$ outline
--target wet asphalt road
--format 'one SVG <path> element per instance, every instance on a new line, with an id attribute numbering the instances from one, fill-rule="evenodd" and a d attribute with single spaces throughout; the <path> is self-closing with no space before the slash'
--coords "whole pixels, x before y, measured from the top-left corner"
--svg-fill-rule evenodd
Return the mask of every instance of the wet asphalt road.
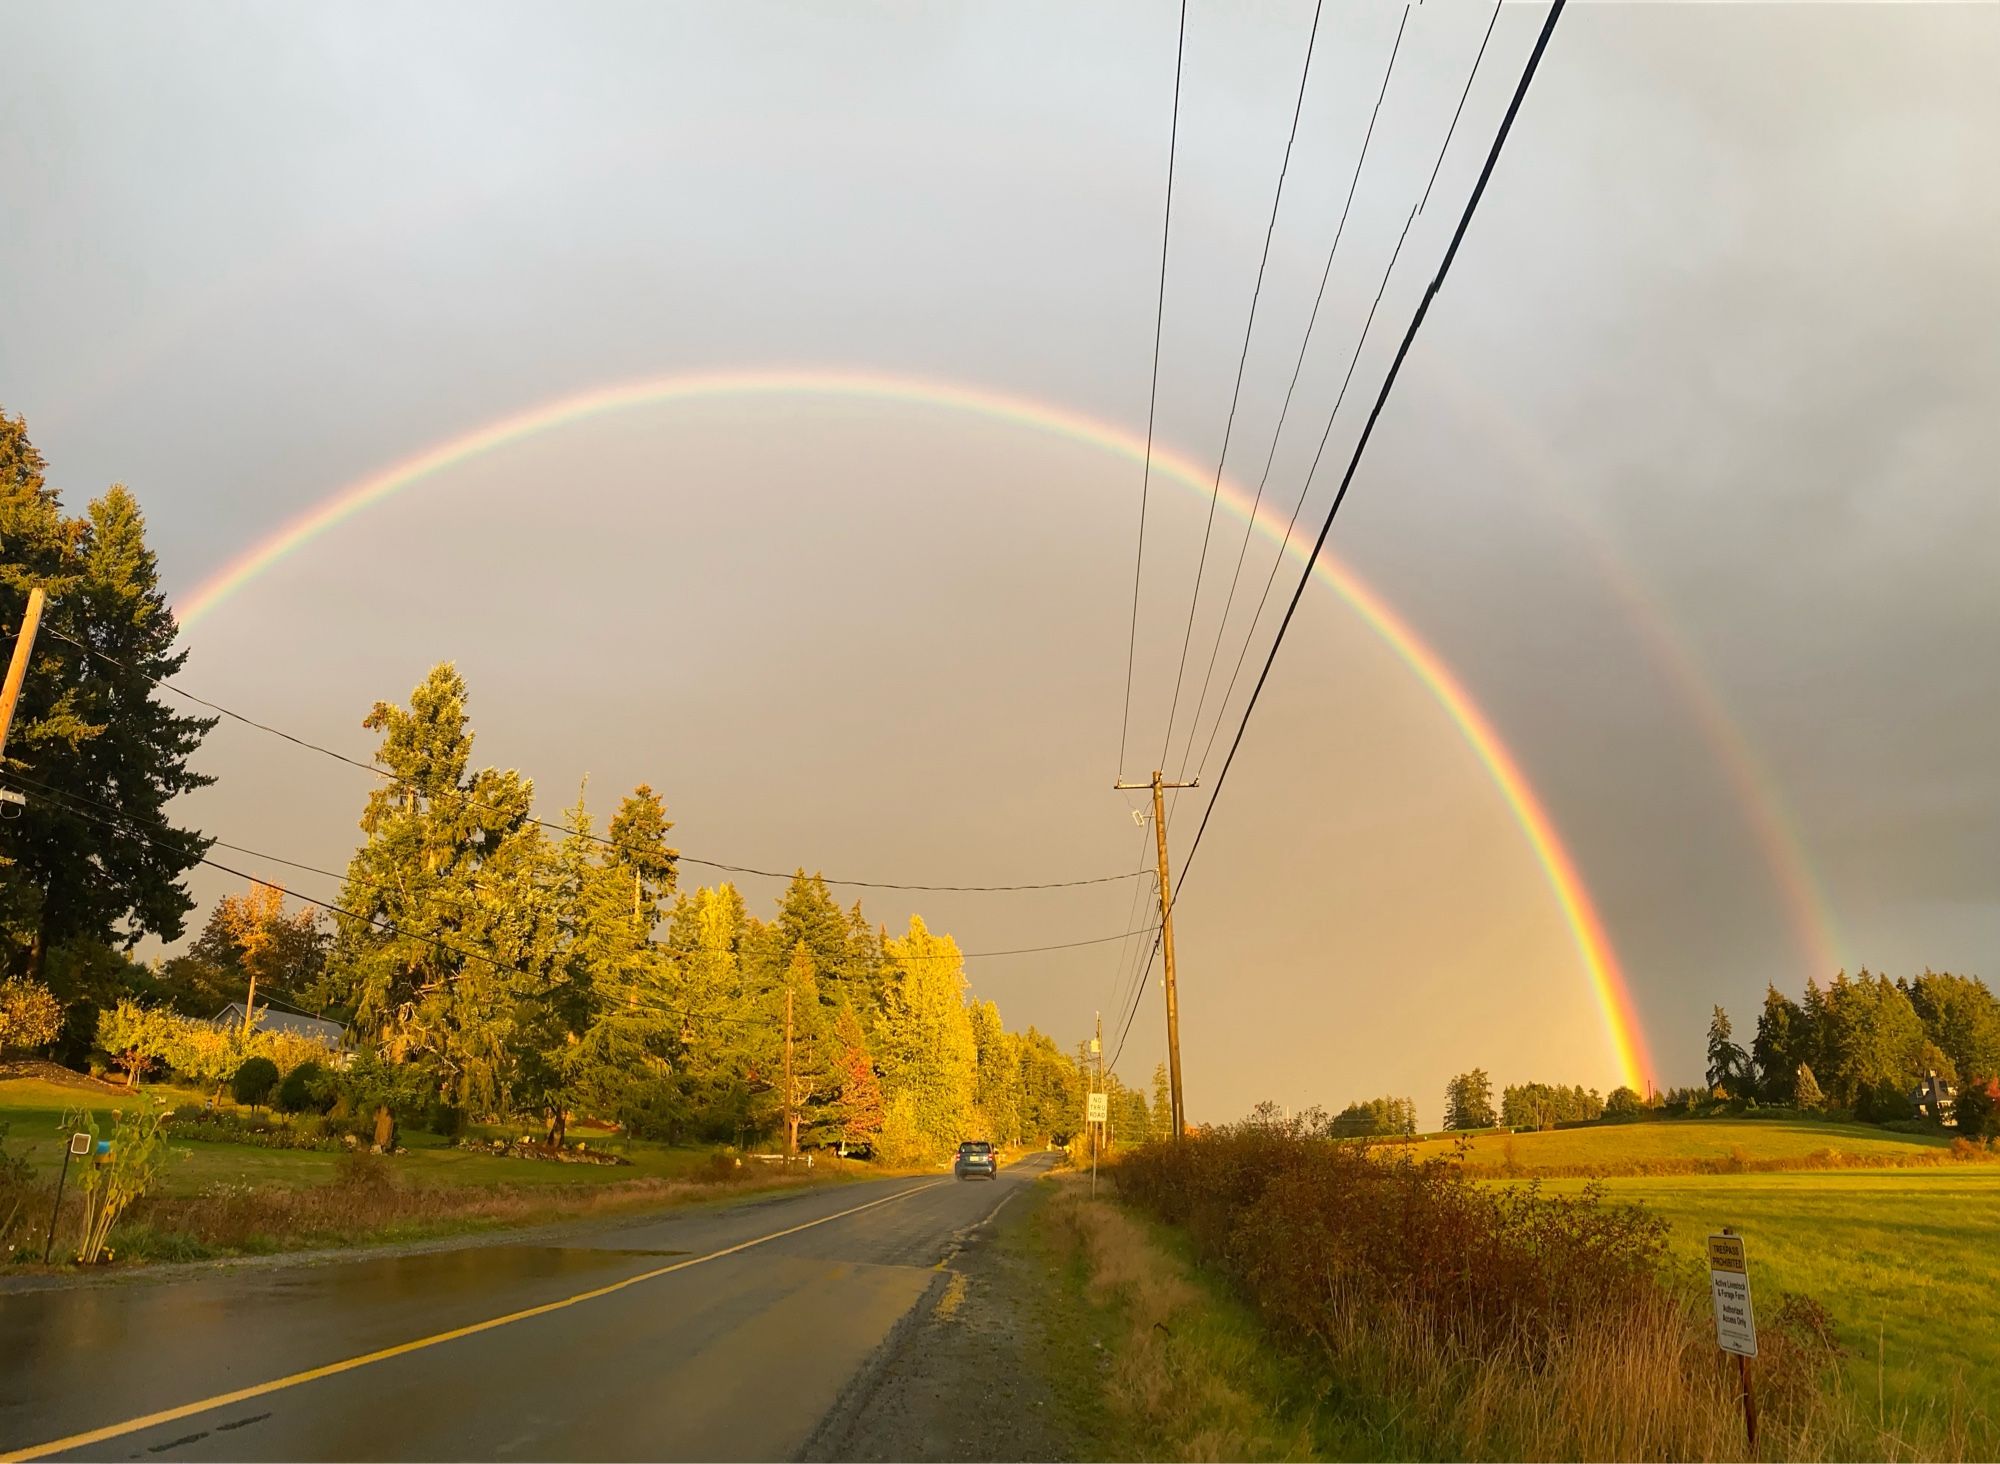
<path id="1" fill-rule="evenodd" d="M 959 1237 L 1048 1165 L 1036 1156 L 989 1182 L 918 1178 L 858 1183 L 591 1230 L 561 1243 L 483 1245 L 439 1252 L 226 1271 L 176 1279 L 0 1295 L 0 1457 L 217 1399 L 214 1405 L 55 1451 L 49 1457 L 96 1459 L 775 1459 L 793 1456 L 875 1349 L 932 1284 Z M 391 1355 L 234 1401 L 225 1395 L 388 1350 Z M 536 1307 L 548 1310 L 411 1350 L 408 1345 Z"/>

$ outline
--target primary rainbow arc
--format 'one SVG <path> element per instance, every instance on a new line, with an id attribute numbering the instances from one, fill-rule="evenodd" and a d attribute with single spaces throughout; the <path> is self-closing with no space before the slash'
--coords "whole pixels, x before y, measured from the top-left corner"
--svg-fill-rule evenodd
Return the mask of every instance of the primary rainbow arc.
<path id="1" fill-rule="evenodd" d="M 1136 463 L 1145 460 L 1145 441 L 1117 425 L 1027 398 L 952 383 L 872 373 L 817 370 L 769 370 L 681 375 L 615 384 L 549 401 L 437 444 L 335 492 L 239 554 L 188 593 L 178 608 L 181 622 L 191 627 L 298 549 L 368 508 L 435 474 L 547 431 L 620 410 L 709 399 L 761 396 L 809 396 L 887 401 L 976 415 L 1084 444 Z M 1440 656 L 1353 570 L 1326 552 L 1312 572 L 1339 595 L 1412 671 L 1452 721 L 1491 779 L 1544 871 L 1590 982 L 1623 1082 L 1641 1090 L 1654 1076 L 1652 1057 L 1632 997 L 1601 919 L 1551 817 L 1494 727 Z M 1193 461 L 1154 442 L 1153 470 L 1205 497 L 1213 477 Z M 1259 507 L 1253 526 L 1301 563 L 1310 554 L 1310 540 L 1289 539 L 1274 509 Z M 1239 519 L 1251 519 L 1251 495 L 1224 478 L 1220 501 Z"/>

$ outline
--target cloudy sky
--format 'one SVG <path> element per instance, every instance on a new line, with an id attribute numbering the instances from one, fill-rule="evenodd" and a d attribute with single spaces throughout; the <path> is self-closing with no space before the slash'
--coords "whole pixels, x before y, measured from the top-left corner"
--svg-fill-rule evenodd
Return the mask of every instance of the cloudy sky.
<path id="1" fill-rule="evenodd" d="M 689 855 L 916 884 L 1054 881 L 1138 868 L 1150 837 L 1115 791 L 1140 470 L 1118 451 L 940 398 L 994 392 L 1144 434 L 1175 40 L 1172 6 L 6 6 L 11 72 L 0 110 L 0 406 L 23 415 L 73 503 L 119 480 L 139 493 L 175 597 L 339 489 L 468 432 L 580 391 L 704 372 L 893 375 L 931 383 L 930 396 L 774 393 L 662 399 L 558 426 L 442 471 L 317 537 L 191 625 L 190 688 L 361 757 L 361 715 L 449 657 L 469 676 L 482 757 L 532 773 L 553 816 L 587 773 L 600 806 L 642 778 L 665 790 Z M 1503 744 L 1595 904 L 1667 1083 L 1695 1080 L 1705 1012 L 1843 965 L 1995 973 L 2000 945 L 2000 412 L 1998 11 L 1971 8 L 1575 7 L 1565 16 L 1465 245 L 1385 412 L 1332 541 Z M 1178 908 L 1186 1070 L 1195 1117 L 1407 1091 L 1433 1121 L 1450 1071 L 1611 1086 L 1620 1065 L 1547 864 L 1446 700 L 1350 601 L 1318 584 L 1305 597 Z M 1489 13 L 1442 3 L 1412 9 L 1283 435 L 1272 435 L 1402 9 L 1332 6 L 1322 20 L 1229 452 L 1228 475 L 1318 523 L 1338 474 L 1305 475 L 1389 256 L 1427 181 Z M 1194 3 L 1188 23 L 1156 440 L 1212 476 L 1312 11 Z M 226 725 L 201 754 L 219 780 L 186 813 L 229 841 L 339 869 L 368 778 Z M 1542 17 L 1504 9 L 1428 206 L 1413 222 L 1327 451 L 1342 467 L 1404 324 L 1439 259 Z M 1198 487 L 1154 476 L 1126 775 L 1159 764 L 1208 503 Z M 1128 929 L 1134 886 L 1030 894 L 866 896 L 891 926 L 918 908 L 974 951 L 1084 939 Z M 1111 944 L 971 964 L 976 990 L 1067 1041 L 1131 1009 L 1130 951 Z M 1217 516 L 1185 697 L 1194 702 L 1244 528 Z M 1254 538 L 1190 773 L 1274 551 Z M 1120 1070 L 1142 1080 L 1164 1048 L 1157 984 L 1144 989 Z M 1183 797 L 1171 826 L 1184 851 L 1206 792 Z"/>

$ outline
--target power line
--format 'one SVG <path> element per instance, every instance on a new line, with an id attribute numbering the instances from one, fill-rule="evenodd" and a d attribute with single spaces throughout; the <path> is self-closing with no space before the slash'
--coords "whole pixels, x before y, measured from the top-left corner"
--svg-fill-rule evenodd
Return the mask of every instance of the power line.
<path id="1" fill-rule="evenodd" d="M 1380 110 L 1390 84 L 1408 19 L 1409 7 L 1406 3 L 1364 135 L 1320 281 L 1277 422 L 1274 428 L 1266 460 L 1255 491 L 1222 615 L 1194 715 L 1188 730 L 1188 740 L 1176 778 L 1185 780 L 1187 762 L 1211 685 L 1219 649 L 1224 638 L 1250 540 L 1293 399 L 1309 349 L 1332 269 L 1369 151 Z M 1254 634 L 1257 616 L 1253 616 L 1246 638 Z M 1283 541 L 1276 552 L 1282 557 Z M 1227 705 L 1228 693 L 1224 693 L 1223 706 Z M 1223 715 L 1219 709 L 1217 726 Z"/>
<path id="2" fill-rule="evenodd" d="M 1566 1 L 1554 0 L 1442 260 L 1417 307 L 1388 370 L 1294 592 L 1249 699 L 1179 876 L 1183 883 L 1194 860 L 1248 724 L 1331 529 L 1353 481 L 1366 448 L 1412 344 L 1449 271 L 1485 191 Z"/>
<path id="3" fill-rule="evenodd" d="M 1142 581 L 1144 541 L 1149 497 L 1151 457 L 1155 425 L 1168 250 L 1171 226 L 1173 185 L 1177 150 L 1178 116 L 1183 67 L 1187 0 L 1180 0 L 1166 190 L 1163 223 L 1144 460 L 1142 470 L 1142 492 L 1128 646 L 1128 656 L 1117 777 L 1123 776 L 1132 692 L 1140 587 Z"/>
<path id="4" fill-rule="evenodd" d="M 1379 282 L 1361 333 L 1357 338 L 1344 378 L 1284 532 L 1280 540 L 1256 608 L 1246 628 L 1244 639 L 1217 712 L 1201 761 L 1197 765 L 1197 778 L 1205 768 L 1244 664 L 1283 558 L 1285 547 L 1289 544 L 1352 381 L 1360 357 L 1372 332 L 1372 325 L 1388 283 L 1392 277 L 1414 216 L 1414 211 L 1407 219 Z"/>
<path id="5" fill-rule="evenodd" d="M 1473 84 L 1501 9 L 1501 0 L 1496 0 L 1485 32 L 1443 143 L 1440 149 L 1417 212 L 1421 213 L 1426 205 Z"/>
<path id="6" fill-rule="evenodd" d="M 17 774 L 13 776 L 76 816 L 90 818 L 162 848 L 174 848 L 165 841 L 151 838 L 141 830 L 138 820 L 107 803 L 83 794 L 61 790 L 31 777 Z M 389 888 L 254 848 L 210 837 L 210 845 L 346 884 L 351 883 L 372 891 Z M 1128 940 L 1158 927 L 1146 926 L 1109 935 L 1033 947 L 960 952 L 962 959 L 984 959 L 1070 949 Z M 351 913 L 289 888 L 286 894 L 340 913 Z M 102 819 L 75 806 L 79 803 L 87 804 L 112 816 Z"/>
<path id="7" fill-rule="evenodd" d="M 1115 1012 L 1122 1002 L 1126 982 L 1138 945 L 1132 942 L 1121 949 L 1104 1009 Z M 1132 928 L 1138 916 L 1139 903 L 1148 891 L 1145 882 L 1135 882 L 1132 900 L 1125 923 Z M 1143 820 L 1139 824 L 1142 856 L 1150 831 Z"/>
<path id="8" fill-rule="evenodd" d="M 1125 1045 L 1134 1020 L 1148 986 L 1153 963 L 1160 950 L 1160 941 L 1157 936 L 1140 971 L 1140 978 L 1134 990 L 1116 1050 L 1108 1066 L 1114 1070 Z"/>
<path id="9" fill-rule="evenodd" d="M 1359 357 L 1371 333 L 1373 321 L 1400 256 L 1400 252 L 1415 217 L 1421 213 L 1430 193 L 1430 187 L 1427 183 L 1424 198 L 1406 221 L 1371 304 L 1364 326 L 1353 352 L 1332 412 L 1329 417 L 1327 429 L 1323 433 L 1312 464 L 1288 522 L 1287 529 L 1274 554 L 1272 565 L 1258 602 L 1258 607 L 1245 630 L 1243 643 L 1233 667 L 1230 679 L 1218 706 L 1216 718 L 1204 748 L 1203 757 L 1197 765 L 1197 777 L 1205 769 L 1221 726 L 1226 718 L 1226 710 L 1246 660 L 1249 647 L 1254 639 L 1257 624 L 1260 620 L 1275 581 L 1275 577 L 1282 560 L 1285 545 L 1290 542 L 1291 534 L 1296 525 L 1311 483 L 1316 475 L 1321 456 L 1324 452 L 1331 429 L 1350 386 Z M 1439 169 L 1453 137 L 1464 105 L 1486 50 L 1500 7 L 1496 4 L 1459 101 L 1444 139 L 1440 146 L 1429 181 L 1434 184 Z M 1385 95 L 1389 78 L 1386 72 L 1382 89 Z M 1247 549 L 1249 529 L 1247 524 L 1243 548 Z M 1219 647 L 1222 632 L 1219 626 L 1217 643 Z M 1190 727 L 1190 748 L 1193 734 L 1196 728 Z M 1390 66 L 1393 71 L 1394 57 L 1393 51 Z M 1379 95 L 1376 103 L 1379 110 L 1381 99 Z M 1260 481 L 1259 495 L 1261 499 L 1262 485 Z M 1243 558 L 1239 554 L 1239 570 Z M 1329 269 L 1333 257 L 1329 254 Z M 1275 453 L 1276 440 L 1274 436 L 1273 449 Z M 1268 476 L 1269 466 L 1268 460 L 1266 470 Z M 1184 755 L 1183 772 L 1186 768 Z M 1301 363 L 1304 356 L 1302 346 Z M 1325 282 L 1323 275 L 1322 290 Z"/>
<path id="10" fill-rule="evenodd" d="M 1244 366 L 1250 365 L 1250 338 L 1256 334 L 1256 307 L 1264 291 L 1264 270 L 1270 266 L 1270 241 L 1278 229 L 1278 206 L 1284 202 L 1284 177 L 1292 168 L 1292 146 L 1298 142 L 1298 119 L 1306 107 L 1306 82 L 1312 78 L 1312 49 L 1320 37 L 1320 4 L 1314 0 L 1311 29 L 1306 38 L 1306 60 L 1298 73 L 1298 98 L 1292 102 L 1292 128 L 1284 140 L 1284 158 L 1278 162 L 1278 184 L 1270 197 L 1270 218 L 1264 222 L 1264 250 L 1256 262 L 1256 284 L 1250 288 L 1250 312 L 1244 321 L 1244 343 L 1236 355 L 1236 384 L 1230 388 L 1230 413 L 1222 425 L 1222 452 L 1216 453 L 1216 479 L 1208 491 L 1208 522 L 1202 525 L 1202 551 L 1194 563 L 1194 588 L 1188 592 L 1188 625 L 1180 636 L 1180 666 L 1174 670 L 1174 698 L 1166 710 L 1166 734 L 1160 743 L 1160 765 L 1163 769 L 1174 742 L 1174 718 L 1180 715 L 1180 687 L 1188 674 L 1188 646 L 1194 645 L 1194 611 L 1202 599 L 1202 578 L 1208 569 L 1208 541 L 1216 529 L 1216 502 L 1222 498 L 1222 467 L 1230 458 L 1230 438 L 1236 431 L 1236 411 L 1244 393 Z M 1194 734 L 1188 731 L 1188 742 L 1194 742 Z M 1228 620 L 1228 608 L 1224 607 L 1224 620 Z"/>
<path id="11" fill-rule="evenodd" d="M 155 676 L 52 627 L 49 633 L 82 651 L 143 678 L 151 684 L 255 730 L 272 735 L 301 748 L 365 772 L 398 786 L 417 787 L 417 782 L 256 719 L 183 688 L 167 677 Z M 817 875 L 824 883 L 847 887 L 917 892 L 1024 892 L 1107 884 L 1140 877 L 1149 872 L 1143 869 L 1122 874 L 1061 881 L 990 885 L 913 883 L 836 878 Z M 673 851 L 675 861 L 724 872 L 784 880 L 795 878 L 792 873 L 718 861 Z M 615 840 L 556 821 L 527 815 L 523 820 L 549 831 L 577 837 L 612 849 L 626 849 Z M 508 811 L 466 795 L 468 806 L 491 812 Z"/>

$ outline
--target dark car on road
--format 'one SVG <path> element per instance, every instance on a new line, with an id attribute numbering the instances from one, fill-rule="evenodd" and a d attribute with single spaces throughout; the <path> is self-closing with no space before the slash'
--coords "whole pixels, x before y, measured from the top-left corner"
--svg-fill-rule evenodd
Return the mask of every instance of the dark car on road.
<path id="1" fill-rule="evenodd" d="M 982 1177 L 993 1180 L 997 1175 L 997 1156 L 990 1141 L 966 1141 L 961 1143 L 954 1164 L 954 1173 L 959 1178 Z"/>

